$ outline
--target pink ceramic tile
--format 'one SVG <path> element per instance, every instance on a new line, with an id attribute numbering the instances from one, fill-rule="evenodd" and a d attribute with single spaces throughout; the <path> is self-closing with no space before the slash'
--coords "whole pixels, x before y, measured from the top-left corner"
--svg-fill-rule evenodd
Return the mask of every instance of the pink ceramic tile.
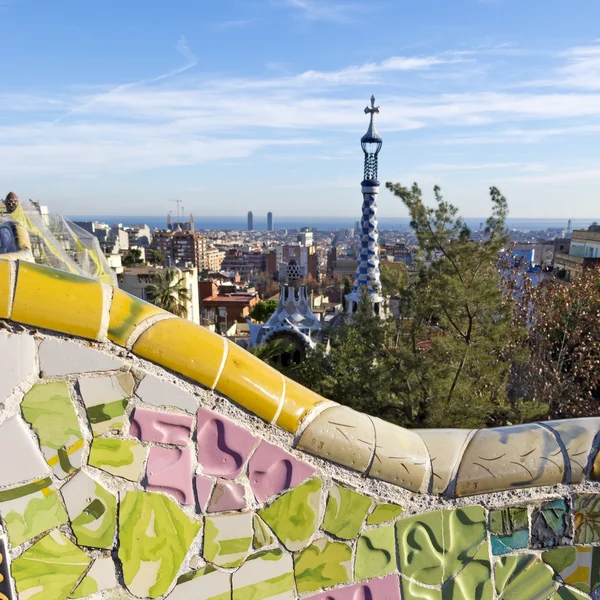
<path id="1" fill-rule="evenodd" d="M 262 441 L 253 455 L 249 463 L 249 476 L 251 487 L 257 500 L 261 503 L 276 494 L 286 489 L 294 487 L 312 475 L 316 469 L 312 466 L 297 459 L 279 447 Z"/>
<path id="2" fill-rule="evenodd" d="M 152 447 L 150 450 L 147 468 L 147 490 L 161 491 L 171 495 L 182 504 L 194 504 L 192 485 L 192 459 L 191 450 L 187 449 Z"/>
<path id="3" fill-rule="evenodd" d="M 228 419 L 208 409 L 202 408 L 198 412 L 198 459 L 204 474 L 233 479 L 240 473 L 255 444 L 256 440 L 247 430 L 235 424 Z"/>
<path id="4" fill-rule="evenodd" d="M 198 501 L 201 511 L 205 511 L 211 492 L 213 485 L 213 480 L 209 478 L 202 475 L 197 475 L 195 478 L 195 484 Z"/>
<path id="5" fill-rule="evenodd" d="M 351 586 L 332 590 L 309 597 L 305 600 L 401 600 L 398 575 L 393 574 L 380 579 L 375 579 Z"/>
<path id="6" fill-rule="evenodd" d="M 240 510 L 246 508 L 246 504 L 244 488 L 241 484 L 229 481 L 219 481 L 216 486 L 212 495 L 209 507 L 207 513 L 221 512 L 235 510 Z"/>
<path id="7" fill-rule="evenodd" d="M 191 431 L 193 424 L 193 417 L 188 415 L 183 415 L 151 410 L 140 408 L 136 408 L 132 416 L 130 430 L 131 435 L 143 441 L 156 442 L 168 444 L 187 446 L 190 441 Z"/>

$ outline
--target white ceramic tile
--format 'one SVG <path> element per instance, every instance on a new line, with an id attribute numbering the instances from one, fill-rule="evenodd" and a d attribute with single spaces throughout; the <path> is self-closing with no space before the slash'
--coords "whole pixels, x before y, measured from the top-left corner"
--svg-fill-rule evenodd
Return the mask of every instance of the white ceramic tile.
<path id="1" fill-rule="evenodd" d="M 36 367 L 35 363 L 36 345 L 34 338 L 27 333 L 16 334 L 9 334 L 2 332 L 0 336 L 0 403 L 2 403 L 12 392 L 16 386 L 29 376 L 35 372 Z"/>
<path id="2" fill-rule="evenodd" d="M 99 371 L 116 370 L 123 365 L 121 361 L 103 352 L 71 342 L 65 342 L 52 338 L 45 338 L 39 346 L 40 368 L 47 376 L 59 376 L 74 373 L 82 373 Z"/>
<path id="3" fill-rule="evenodd" d="M 185 391 L 170 383 L 162 380 L 152 375 L 146 375 L 138 387 L 136 394 L 143 402 L 156 406 L 173 406 L 194 415 L 198 408 L 198 403 L 196 399 Z"/>

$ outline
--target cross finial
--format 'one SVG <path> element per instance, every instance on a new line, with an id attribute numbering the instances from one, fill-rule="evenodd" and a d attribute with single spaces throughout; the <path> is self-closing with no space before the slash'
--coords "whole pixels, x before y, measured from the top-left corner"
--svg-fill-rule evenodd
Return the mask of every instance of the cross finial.
<path id="1" fill-rule="evenodd" d="M 365 114 L 371 114 L 372 117 L 375 114 L 379 114 L 380 110 L 379 106 L 375 107 L 375 97 L 373 94 L 371 97 L 371 107 L 367 106 L 364 110 Z"/>

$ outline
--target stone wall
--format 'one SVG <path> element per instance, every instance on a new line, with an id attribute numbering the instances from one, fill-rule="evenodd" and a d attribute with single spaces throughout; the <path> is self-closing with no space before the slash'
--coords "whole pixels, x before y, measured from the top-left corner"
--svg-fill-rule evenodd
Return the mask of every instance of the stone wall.
<path id="1" fill-rule="evenodd" d="M 596 459 L 600 419 L 584 419 L 488 430 L 408 431 L 325 400 L 289 380 L 223 338 L 100 283 L 27 263 L 0 260 L 0 583 L 0 600 L 64 600 L 68 598 L 168 598 L 172 600 L 246 600 L 311 598 L 320 600 L 477 599 L 575 599 L 588 597 L 600 582 L 600 469 Z"/>

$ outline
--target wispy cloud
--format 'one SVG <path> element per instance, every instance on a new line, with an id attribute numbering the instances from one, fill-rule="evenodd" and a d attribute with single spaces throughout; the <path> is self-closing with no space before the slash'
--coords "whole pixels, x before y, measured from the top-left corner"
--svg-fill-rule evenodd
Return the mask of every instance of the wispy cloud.
<path id="1" fill-rule="evenodd" d="M 52 90 L 41 93 L 0 92 L 0 175 L 18 172 L 87 173 L 198 165 L 219 160 L 242 160 L 260 153 L 282 154 L 282 146 L 291 157 L 319 148 L 318 155 L 328 160 L 344 160 L 331 147 L 331 139 L 344 140 L 348 132 L 361 132 L 366 125 L 362 110 L 373 90 L 382 106 L 381 127 L 393 140 L 395 133 L 422 130 L 421 139 L 414 144 L 433 143 L 441 147 L 506 144 L 513 147 L 600 132 L 600 92 L 575 87 L 558 90 L 541 85 L 536 88 L 487 90 L 485 81 L 466 79 L 452 80 L 452 93 L 407 84 L 423 83 L 422 76 L 438 71 L 442 76 L 478 67 L 481 56 L 475 51 L 389 57 L 379 61 L 333 69 L 238 78 L 219 73 L 177 75 L 191 70 L 198 60 L 183 37 L 176 45 L 185 62 L 165 73 L 122 84 Z M 429 173 L 487 169 L 533 171 L 541 165 L 511 156 L 510 161 L 486 158 L 484 151 L 477 149 L 480 159 L 428 161 L 418 169 Z M 597 57 L 593 49 L 579 48 L 555 56 L 555 71 L 570 67 L 574 57 Z M 396 147 L 405 149 L 402 141 Z"/>
<path id="2" fill-rule="evenodd" d="M 296 10 L 302 17 L 308 20 L 315 21 L 346 22 L 354 19 L 367 9 L 364 5 L 353 2 L 338 2 L 334 0 L 277 0 L 279 5 L 286 6 Z"/>
<path id="3" fill-rule="evenodd" d="M 249 27 L 261 21 L 261 19 L 257 17 L 252 18 L 238 19 L 230 20 L 219 22 L 214 23 L 213 26 L 221 29 L 237 29 Z"/>

